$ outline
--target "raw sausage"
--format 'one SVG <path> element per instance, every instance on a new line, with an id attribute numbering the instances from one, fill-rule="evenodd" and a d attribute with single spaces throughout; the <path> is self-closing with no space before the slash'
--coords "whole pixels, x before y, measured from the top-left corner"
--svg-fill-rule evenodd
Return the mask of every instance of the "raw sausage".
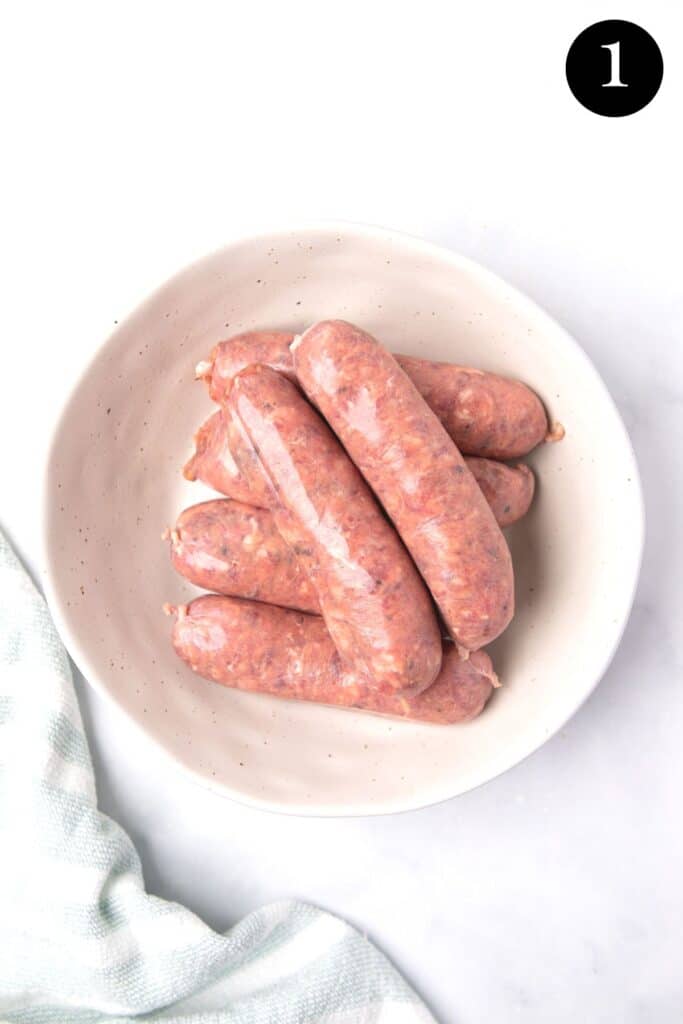
<path id="1" fill-rule="evenodd" d="M 555 440 L 549 429 L 546 412 L 538 396 L 522 382 L 479 370 L 399 355 L 398 362 L 454 440 L 461 452 L 498 459 L 513 459 L 525 455 L 544 440 Z"/>
<path id="2" fill-rule="evenodd" d="M 450 633 L 464 655 L 491 642 L 506 628 L 515 610 L 511 555 L 491 510 L 451 438 L 393 357 L 371 336 L 344 321 L 323 321 L 308 330 L 292 344 L 298 381 L 315 405 L 319 408 L 390 516 L 428 585 Z"/>
<path id="3" fill-rule="evenodd" d="M 186 466 L 185 476 L 189 479 L 198 479 L 227 497 L 254 506 L 266 508 L 272 503 L 272 495 L 260 477 L 256 477 L 256 493 L 252 494 L 240 467 L 253 458 L 253 452 L 233 425 L 229 412 L 214 413 L 198 432 L 197 452 Z M 532 471 L 524 465 L 512 467 L 487 459 L 467 456 L 465 462 L 479 484 L 501 527 L 511 525 L 527 512 L 534 493 L 534 477 Z"/>
<path id="4" fill-rule="evenodd" d="M 289 347 L 295 336 L 291 333 L 275 331 L 255 331 L 242 333 L 216 345 L 212 351 L 209 360 L 198 363 L 195 372 L 196 378 L 204 380 L 207 385 L 210 397 L 219 404 L 223 403 L 234 377 L 249 365 L 264 364 L 294 380 L 293 362 Z"/>
<path id="5" fill-rule="evenodd" d="M 198 587 L 219 593 L 257 600 L 286 607 L 319 614 L 320 608 L 316 595 L 294 553 L 282 539 L 276 528 L 270 512 L 227 499 L 218 499 L 191 506 L 180 515 L 173 530 L 166 531 L 171 543 L 171 560 L 175 570 Z"/>
<path id="6" fill-rule="evenodd" d="M 467 456 L 464 461 L 477 483 L 491 509 L 498 524 L 502 528 L 508 527 L 523 517 L 529 509 L 535 492 L 535 478 L 531 469 L 523 463 L 511 466 L 489 459 Z"/>
<path id="7" fill-rule="evenodd" d="M 253 366 L 235 376 L 226 404 L 241 425 L 273 490 L 274 502 L 272 512 L 277 530 L 295 554 L 316 592 L 325 623 L 346 667 L 378 688 L 423 690 L 435 679 L 441 663 L 441 641 L 436 617 L 426 588 L 393 527 L 386 520 L 364 480 L 326 424 L 289 380 L 266 366 Z M 254 461 L 247 467 L 249 483 L 256 474 Z"/>
<path id="8" fill-rule="evenodd" d="M 165 611 L 176 616 L 172 634 L 173 645 L 178 655 L 200 676 L 233 688 L 371 712 L 439 724 L 451 724 L 469 721 L 481 712 L 498 682 L 487 654 L 482 651 L 473 653 L 467 662 L 459 658 L 452 644 L 445 645 L 441 670 L 434 684 L 417 696 L 377 691 L 352 675 L 345 669 L 321 618 L 255 602 L 211 595 L 196 599 L 187 606 L 165 606 Z"/>
<path id="9" fill-rule="evenodd" d="M 455 441 L 461 452 L 501 459 L 512 459 L 525 455 L 542 441 L 559 439 L 558 427 L 550 433 L 544 407 L 536 394 L 521 382 L 478 370 L 397 354 L 397 360 Z M 223 402 L 232 379 L 242 369 L 251 364 L 262 363 L 294 378 L 294 368 L 289 346 L 295 336 L 288 332 L 250 332 L 233 337 L 215 346 L 208 361 L 201 362 L 196 369 L 197 377 L 206 381 L 211 397 L 219 403 Z"/>
<path id="10" fill-rule="evenodd" d="M 437 724 L 450 724 L 469 721 L 480 713 L 498 682 L 488 656 L 484 651 L 473 653 L 468 661 L 461 660 L 451 643 L 445 646 L 441 671 L 433 685 L 417 696 L 377 691 L 355 677 L 345 669 L 321 618 L 255 602 L 213 595 L 198 598 L 185 607 L 164 606 L 167 613 L 176 615 L 171 639 L 177 654 L 199 675 L 232 688 L 342 707 L 353 708 Z"/>
<path id="11" fill-rule="evenodd" d="M 183 468 L 183 475 L 190 481 L 199 480 L 216 490 L 236 500 L 260 507 L 268 507 L 272 501 L 270 489 L 260 472 L 251 473 L 248 483 L 244 471 L 245 462 L 254 455 L 240 439 L 240 433 L 230 410 L 223 408 L 211 416 L 200 428 L 195 436 L 195 453 Z M 239 459 L 239 468 L 236 461 L 235 454 Z"/>

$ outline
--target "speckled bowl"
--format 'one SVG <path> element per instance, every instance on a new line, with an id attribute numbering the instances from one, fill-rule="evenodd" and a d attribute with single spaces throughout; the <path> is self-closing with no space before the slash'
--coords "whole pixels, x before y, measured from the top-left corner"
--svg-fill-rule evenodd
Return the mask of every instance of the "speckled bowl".
<path id="1" fill-rule="evenodd" d="M 632 604 L 643 542 L 643 509 L 637 467 L 622 421 L 598 374 L 577 344 L 537 306 L 489 272 L 450 251 L 384 230 L 346 225 L 326 225 L 241 239 L 182 271 L 145 301 L 103 345 L 74 389 L 56 427 L 46 478 L 45 531 L 48 601 L 69 650 L 86 677 L 175 761 L 217 792 L 257 806 L 291 813 L 329 815 L 385 813 L 415 808 L 460 794 L 498 775 L 536 749 L 565 723 L 595 686 L 615 652 Z M 531 513 L 508 533 L 516 567 L 517 615 L 491 652 L 503 684 L 480 719 L 466 726 L 433 727 L 230 691 L 194 676 L 173 654 L 162 603 L 189 600 L 197 591 L 173 574 L 161 533 L 181 509 L 208 496 L 200 485 L 184 482 L 180 470 L 190 451 L 193 432 L 213 408 L 202 386 L 193 381 L 193 368 L 218 339 L 248 328 L 274 327 L 297 331 L 327 316 L 357 321 L 394 350 L 467 364 L 521 378 L 536 389 L 568 434 L 562 443 L 542 446 L 528 460 L 539 477 L 538 494 Z"/>

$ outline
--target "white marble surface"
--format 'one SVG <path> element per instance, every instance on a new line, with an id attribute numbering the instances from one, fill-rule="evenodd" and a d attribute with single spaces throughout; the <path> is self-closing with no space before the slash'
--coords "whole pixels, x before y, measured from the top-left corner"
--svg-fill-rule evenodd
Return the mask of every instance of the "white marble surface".
<path id="1" fill-rule="evenodd" d="M 446 17 L 445 5 L 266 5 L 86 4 L 15 4 L 0 45 L 0 87 L 10 102 L 3 135 L 11 153 L 0 197 L 3 371 L 0 381 L 3 474 L 2 521 L 30 566 L 39 570 L 40 484 L 46 439 L 66 391 L 113 323 L 153 286 L 190 259 L 253 227 L 320 217 L 353 218 L 411 231 L 475 257 L 529 293 L 574 333 L 594 360 L 620 407 L 639 457 L 648 514 L 648 539 L 636 606 L 619 653 L 595 695 L 558 736 L 522 765 L 477 792 L 431 809 L 383 819 L 317 820 L 278 817 L 245 809 L 196 788 L 136 735 L 79 680 L 79 693 L 97 766 L 101 806 L 133 834 L 151 891 L 188 904 L 221 930 L 264 901 L 292 895 L 338 911 L 367 932 L 392 956 L 444 1022 L 676 1022 L 683 1019 L 682 736 L 683 293 L 681 282 L 680 52 L 674 53 L 683 23 L 673 4 L 623 2 L 617 16 L 638 20 L 656 36 L 664 53 L 665 83 L 652 105 L 634 117 L 609 122 L 578 107 L 563 83 L 564 52 L 581 27 L 616 12 L 604 3 L 498 5 L 488 1 Z"/>

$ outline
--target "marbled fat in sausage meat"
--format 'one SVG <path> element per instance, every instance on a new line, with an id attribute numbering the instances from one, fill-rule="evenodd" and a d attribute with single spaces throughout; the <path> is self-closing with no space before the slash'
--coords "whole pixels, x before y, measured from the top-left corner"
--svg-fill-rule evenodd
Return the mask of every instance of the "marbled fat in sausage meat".
<path id="1" fill-rule="evenodd" d="M 562 436 L 561 428 L 549 433 L 546 412 L 538 396 L 522 382 L 479 370 L 397 354 L 398 361 L 463 453 L 500 459 L 513 459 L 525 455 L 545 439 L 555 440 Z M 289 346 L 295 335 L 285 332 L 246 332 L 215 345 L 208 361 L 199 363 L 195 374 L 206 381 L 211 397 L 219 403 L 223 401 L 234 376 L 248 365 L 261 363 L 294 378 L 294 368 Z"/>
<path id="2" fill-rule="evenodd" d="M 164 606 L 167 613 L 176 615 L 171 640 L 177 653 L 196 673 L 209 680 L 240 690 L 366 711 L 436 724 L 451 724 L 469 721 L 482 711 L 497 681 L 488 655 L 484 651 L 474 652 L 466 662 L 459 658 L 452 644 L 445 645 L 441 670 L 434 684 L 417 696 L 378 691 L 352 675 L 344 666 L 321 618 L 256 602 L 212 595 L 198 598 L 185 607 Z"/>
<path id="3" fill-rule="evenodd" d="M 276 497 L 272 510 L 277 530 L 296 555 L 315 590 L 325 623 L 344 661 L 353 672 L 378 688 L 422 690 L 435 680 L 441 661 L 440 633 L 429 595 L 398 535 L 383 515 L 369 488 L 325 422 L 289 380 L 267 367 L 255 366 L 235 376 L 226 406 L 239 420 Z"/>
<path id="4" fill-rule="evenodd" d="M 395 359 L 371 336 L 345 321 L 325 321 L 313 326 L 292 344 L 298 382 L 325 417 L 388 513 L 427 583 L 451 635 L 464 654 L 488 644 L 506 628 L 514 612 L 514 586 L 511 555 L 492 512 L 453 441 Z"/>

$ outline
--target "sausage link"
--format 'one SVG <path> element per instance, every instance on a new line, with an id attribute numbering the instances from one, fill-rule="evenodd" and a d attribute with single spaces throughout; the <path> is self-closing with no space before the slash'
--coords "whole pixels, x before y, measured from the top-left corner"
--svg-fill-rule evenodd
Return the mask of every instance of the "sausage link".
<path id="1" fill-rule="evenodd" d="M 498 524 L 502 528 L 508 527 L 520 519 L 527 513 L 532 502 L 535 490 L 535 478 L 531 469 L 523 463 L 512 467 L 490 459 L 467 456 L 464 460 L 491 509 Z"/>
<path id="2" fill-rule="evenodd" d="M 340 707 L 352 708 L 437 724 L 451 724 L 469 721 L 482 711 L 497 681 L 488 655 L 482 651 L 473 653 L 468 661 L 461 660 L 452 644 L 445 645 L 441 670 L 434 684 L 417 696 L 380 692 L 346 671 L 321 618 L 251 601 L 211 595 L 198 598 L 180 609 L 165 605 L 167 613 L 176 615 L 172 635 L 173 648 L 192 670 L 205 678 L 236 689 Z"/>
<path id="3" fill-rule="evenodd" d="M 219 499 L 194 505 L 182 512 L 173 530 L 169 531 L 172 564 L 175 570 L 198 587 L 218 593 L 252 599 L 285 607 L 320 614 L 320 608 L 316 595 L 294 553 L 282 539 L 276 528 L 270 512 L 231 500 Z"/>
<path id="4" fill-rule="evenodd" d="M 251 474 L 248 482 L 244 472 L 245 463 L 252 454 L 249 448 L 240 440 L 241 434 L 229 409 L 222 408 L 208 418 L 195 435 L 195 452 L 183 468 L 183 475 L 190 481 L 199 480 L 221 493 L 238 501 L 260 507 L 268 507 L 272 502 L 270 488 L 260 472 Z M 238 465 L 235 455 L 240 460 Z"/>
<path id="5" fill-rule="evenodd" d="M 241 468 L 253 460 L 253 452 L 233 423 L 228 409 L 223 415 L 216 413 L 199 429 L 197 452 L 186 466 L 185 474 L 188 479 L 200 479 L 215 490 L 236 501 L 262 508 L 270 507 L 273 497 L 268 487 L 264 486 L 263 474 L 256 474 L 254 494 L 247 481 L 248 472 L 244 473 Z M 480 486 L 501 527 L 509 526 L 523 516 L 528 510 L 534 494 L 534 477 L 532 471 L 525 465 L 511 467 L 488 459 L 466 456 L 465 462 Z"/>
<path id="6" fill-rule="evenodd" d="M 441 643 L 438 625 L 427 590 L 394 529 L 384 516 L 366 483 L 329 428 L 290 381 L 269 368 L 256 365 L 242 372 L 234 379 L 227 403 L 243 428 L 277 499 L 272 510 L 277 530 L 296 554 L 315 590 L 327 628 L 348 668 L 380 688 L 422 690 L 436 678 L 441 662 Z"/>
<path id="7" fill-rule="evenodd" d="M 396 354 L 398 361 L 463 453 L 500 459 L 513 459 L 525 455 L 543 440 L 558 440 L 564 434 L 560 427 L 549 430 L 546 412 L 538 396 L 521 382 L 478 370 Z M 196 375 L 207 382 L 211 397 L 219 403 L 223 402 L 233 377 L 249 364 L 261 363 L 294 378 L 294 368 L 289 346 L 294 336 L 287 332 L 246 332 L 215 345 L 208 361 L 198 364 Z"/>
<path id="8" fill-rule="evenodd" d="M 220 405 L 224 402 L 233 379 L 240 371 L 251 365 L 259 364 L 266 365 L 292 379 L 294 378 L 293 362 L 289 347 L 295 336 L 291 333 L 275 331 L 254 331 L 240 334 L 218 344 L 212 350 L 209 360 L 198 364 L 195 371 L 196 377 L 205 381 L 211 398 Z"/>
<path id="9" fill-rule="evenodd" d="M 445 363 L 429 361 L 401 355 L 397 360 L 417 389 L 463 453 L 498 459 L 514 459 L 525 455 L 547 438 L 551 440 L 546 412 L 538 396 L 522 382 L 478 370 Z"/>
<path id="10" fill-rule="evenodd" d="M 449 633 L 464 652 L 476 650 L 494 640 L 508 624 L 514 611 L 514 585 L 510 553 L 492 512 L 453 441 L 391 354 L 369 335 L 345 321 L 325 321 L 313 326 L 293 343 L 295 367 L 299 383 L 329 423 L 383 505 L 411 553 L 441 611 Z"/>

